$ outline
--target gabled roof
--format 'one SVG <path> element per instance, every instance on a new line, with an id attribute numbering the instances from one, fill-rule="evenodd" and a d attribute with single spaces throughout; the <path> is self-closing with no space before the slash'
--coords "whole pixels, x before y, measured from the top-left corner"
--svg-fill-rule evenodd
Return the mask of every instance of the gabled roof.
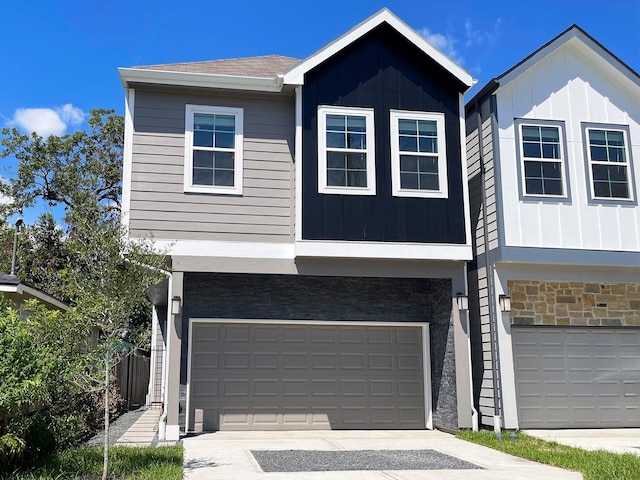
<path id="1" fill-rule="evenodd" d="M 464 85 L 470 88 L 474 83 L 472 76 L 456 63 L 430 43 L 423 37 L 387 9 L 383 8 L 379 11 L 309 57 L 301 62 L 284 74 L 284 84 L 300 85 L 304 84 L 304 74 L 360 38 L 383 23 L 387 23 L 417 47 L 448 71 Z"/>
<path id="2" fill-rule="evenodd" d="M 466 105 L 471 105 L 495 91 L 498 87 L 506 85 L 537 63 L 565 45 L 570 44 L 580 47 L 588 55 L 592 55 L 607 63 L 619 72 L 621 76 L 636 86 L 640 88 L 640 75 L 580 27 L 574 24 L 506 71 L 488 82 Z"/>
<path id="3" fill-rule="evenodd" d="M 152 65 L 118 69 L 124 87 L 128 88 L 130 84 L 148 84 L 222 88 L 277 92 L 281 91 L 283 84 L 300 85 L 304 83 L 304 74 L 383 23 L 387 23 L 418 48 L 435 61 L 468 88 L 475 84 L 471 75 L 388 10 L 384 8 L 337 39 L 302 61 L 294 58 L 277 55 L 197 62 Z"/>
<path id="4" fill-rule="evenodd" d="M 0 292 L 5 292 L 10 294 L 25 295 L 35 298 L 41 302 L 52 306 L 63 311 L 68 309 L 69 305 L 35 287 L 32 287 L 24 283 L 16 276 L 0 272 Z"/>

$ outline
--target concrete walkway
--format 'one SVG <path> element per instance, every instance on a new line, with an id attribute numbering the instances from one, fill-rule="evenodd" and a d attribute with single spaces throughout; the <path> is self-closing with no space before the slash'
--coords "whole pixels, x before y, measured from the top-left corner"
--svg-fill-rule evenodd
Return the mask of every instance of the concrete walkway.
<path id="1" fill-rule="evenodd" d="M 214 478 L 218 480 L 294 480 L 302 479 L 325 480 L 416 480 L 425 478 L 479 480 L 583 479 L 581 474 L 529 461 L 461 440 L 440 431 L 308 431 L 274 432 L 219 432 L 184 438 L 185 455 L 184 478 L 190 480 L 206 480 Z M 308 450 L 331 451 L 360 450 L 418 450 L 431 449 L 477 465 L 482 469 L 352 471 L 269 473 L 263 472 L 251 453 L 251 450 Z"/>
<path id="2" fill-rule="evenodd" d="M 158 423 L 161 413 L 162 413 L 160 409 L 147 409 L 140 417 L 116 442 L 116 445 L 133 446 L 151 446 L 155 439 L 158 429 Z"/>
<path id="3" fill-rule="evenodd" d="M 622 429 L 574 429 L 552 430 L 529 430 L 523 431 L 527 434 L 548 441 L 553 441 L 565 445 L 580 448 L 586 450 L 605 450 L 617 453 L 632 453 L 640 456 L 640 428 L 626 428 Z"/>

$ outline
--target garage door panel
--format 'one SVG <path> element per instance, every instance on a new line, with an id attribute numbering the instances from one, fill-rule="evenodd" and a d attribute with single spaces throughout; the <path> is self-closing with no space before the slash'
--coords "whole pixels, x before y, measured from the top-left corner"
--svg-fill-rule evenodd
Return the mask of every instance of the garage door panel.
<path id="1" fill-rule="evenodd" d="M 422 327 L 329 326 L 279 325 L 215 325 L 216 335 L 209 335 L 207 324 L 194 326 L 192 334 L 203 334 L 207 341 L 193 336 L 190 379 L 190 430 L 199 422 L 205 430 L 297 429 L 338 428 L 425 428 L 424 400 L 424 376 L 422 368 Z"/>
<path id="2" fill-rule="evenodd" d="M 517 327 L 512 330 L 514 365 L 519 422 L 520 428 L 593 428 L 640 427 L 640 419 L 637 414 L 640 395 L 639 375 L 640 367 L 640 329 L 607 329 L 602 327 L 584 328 L 555 328 Z"/>

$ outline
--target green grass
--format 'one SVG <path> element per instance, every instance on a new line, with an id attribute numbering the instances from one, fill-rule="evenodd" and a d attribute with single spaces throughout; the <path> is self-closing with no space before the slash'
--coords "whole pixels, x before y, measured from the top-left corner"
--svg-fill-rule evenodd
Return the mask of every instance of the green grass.
<path id="1" fill-rule="evenodd" d="M 147 480 L 163 479 L 172 480 L 178 480 L 182 479 L 183 463 L 183 448 L 179 446 L 167 446 L 165 447 L 114 447 L 110 448 L 109 478 L 118 479 Z M 11 475 L 11 479 L 22 480 L 60 480 L 81 478 L 86 479 L 99 479 L 102 472 L 103 458 L 103 452 L 102 447 L 85 447 L 71 448 L 64 452 L 44 458 L 28 471 L 23 473 Z"/>
<path id="2" fill-rule="evenodd" d="M 517 440 L 509 440 L 509 432 L 504 432 L 504 440 L 498 440 L 492 432 L 483 431 L 479 432 L 462 431 L 457 434 L 458 438 L 489 447 L 512 455 L 570 470 L 581 472 L 585 480 L 640 480 L 640 456 L 629 454 L 619 454 L 603 451 L 588 451 L 577 448 L 562 445 L 555 442 L 548 442 L 520 433 Z"/>

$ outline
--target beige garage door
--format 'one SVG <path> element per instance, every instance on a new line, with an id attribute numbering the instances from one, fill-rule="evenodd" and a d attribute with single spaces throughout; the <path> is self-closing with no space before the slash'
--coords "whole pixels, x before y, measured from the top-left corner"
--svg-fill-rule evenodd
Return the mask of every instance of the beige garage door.
<path id="1" fill-rule="evenodd" d="M 613 329 L 600 327 L 586 328 L 549 328 L 519 327 L 512 330 L 513 349 L 519 424 L 521 428 L 605 428 L 640 427 L 640 329 L 629 328 Z"/>
<path id="2" fill-rule="evenodd" d="M 227 324 L 193 321 L 191 328 L 191 362 L 189 376 L 189 429 L 222 430 L 360 429 L 425 429 L 425 414 L 422 327 L 265 324 Z"/>

